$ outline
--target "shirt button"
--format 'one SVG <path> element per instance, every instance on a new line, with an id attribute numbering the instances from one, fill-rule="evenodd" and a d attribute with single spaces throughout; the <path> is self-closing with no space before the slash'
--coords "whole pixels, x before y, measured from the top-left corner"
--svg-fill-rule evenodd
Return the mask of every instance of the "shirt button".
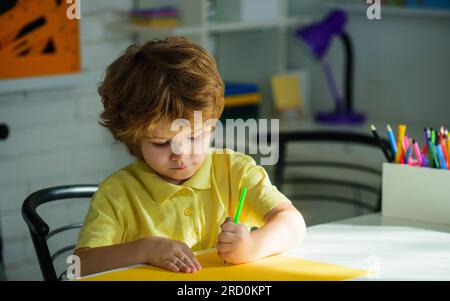
<path id="1" fill-rule="evenodd" d="M 192 214 L 192 209 L 190 208 L 186 208 L 184 211 L 184 215 L 187 216 L 191 216 Z"/>
<path id="2" fill-rule="evenodd" d="M 197 235 L 193 232 L 191 232 L 190 234 L 190 238 L 194 243 L 197 237 Z"/>
<path id="3" fill-rule="evenodd" d="M 182 196 L 188 196 L 190 194 L 188 190 L 182 190 L 181 193 Z"/>

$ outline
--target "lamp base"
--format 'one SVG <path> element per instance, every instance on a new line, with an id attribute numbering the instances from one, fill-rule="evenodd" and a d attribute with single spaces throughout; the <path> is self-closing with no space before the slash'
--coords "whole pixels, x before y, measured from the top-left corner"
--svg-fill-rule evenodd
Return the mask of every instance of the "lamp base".
<path id="1" fill-rule="evenodd" d="M 347 125 L 345 124 L 355 125 L 359 124 L 364 123 L 365 119 L 365 114 L 361 113 L 353 112 L 352 111 L 348 112 L 344 111 L 340 112 L 335 111 L 333 112 L 321 112 L 316 114 L 315 116 L 315 120 L 320 123 L 332 124 L 339 125 L 337 124 Z"/>

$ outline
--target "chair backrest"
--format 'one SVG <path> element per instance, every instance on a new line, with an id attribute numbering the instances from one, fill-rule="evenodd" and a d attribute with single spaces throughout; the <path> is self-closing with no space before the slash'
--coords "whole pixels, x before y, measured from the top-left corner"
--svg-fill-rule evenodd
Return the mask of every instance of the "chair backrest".
<path id="1" fill-rule="evenodd" d="M 26 198 L 22 206 L 22 215 L 29 229 L 37 257 L 43 277 L 45 281 L 52 281 L 61 280 L 65 272 L 57 276 L 54 264 L 55 259 L 64 253 L 74 249 L 76 244 L 64 247 L 51 254 L 48 245 L 48 239 L 67 230 L 81 228 L 82 223 L 69 224 L 52 230 L 50 230 L 49 226 L 37 212 L 37 208 L 45 203 L 70 199 L 91 198 L 98 188 L 97 185 L 85 184 L 87 185 L 72 185 L 53 187 L 40 190 L 33 193 Z"/>
<path id="2" fill-rule="evenodd" d="M 289 143 L 325 143 L 334 144 L 341 143 L 347 146 L 356 145 L 373 147 L 377 151 L 381 152 L 379 145 L 372 136 L 353 132 L 319 130 L 303 131 L 283 133 L 279 133 L 279 159 L 277 165 L 274 166 L 274 183 L 281 191 L 285 192 L 285 186 L 291 184 L 295 184 L 297 190 L 294 195 L 285 194 L 292 200 L 299 200 L 337 202 L 351 205 L 365 209 L 371 212 L 377 212 L 381 210 L 381 163 L 379 168 L 358 162 L 355 160 L 348 162 L 318 159 L 302 160 L 292 160 L 287 158 L 287 148 Z M 348 172 L 354 172 L 360 174 L 366 174 L 370 177 L 375 177 L 379 182 L 376 186 L 365 183 L 360 179 L 364 177 L 356 176 L 349 180 L 339 176 L 332 178 L 325 172 L 318 173 L 314 176 L 307 175 L 301 176 L 288 177 L 286 170 L 297 167 L 310 170 L 317 168 L 329 170 L 335 170 L 335 173 Z M 351 190 L 360 190 L 374 195 L 376 199 L 376 203 L 372 206 L 358 198 L 339 195 L 332 195 L 325 189 L 320 189 L 320 185 L 331 187 L 347 188 Z M 315 187 L 314 193 L 308 192 L 302 194 L 302 190 L 297 186 L 306 184 Z M 382 142 L 389 147 L 388 141 L 383 138 Z M 329 156 L 332 157 L 332 151 Z"/>

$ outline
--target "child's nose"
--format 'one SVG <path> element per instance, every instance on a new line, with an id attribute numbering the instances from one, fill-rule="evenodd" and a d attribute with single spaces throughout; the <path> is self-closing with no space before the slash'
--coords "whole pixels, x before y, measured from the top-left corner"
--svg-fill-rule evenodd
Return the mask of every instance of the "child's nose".
<path id="1" fill-rule="evenodd" d="M 171 144 L 172 150 L 172 156 L 182 157 L 181 156 L 191 153 L 190 152 L 190 145 L 183 140 L 179 140 L 181 141 L 172 141 L 173 143 Z"/>
<path id="2" fill-rule="evenodd" d="M 179 161 L 183 159 L 184 155 L 182 154 L 174 154 L 172 153 L 170 157 L 170 160 L 173 161 Z"/>

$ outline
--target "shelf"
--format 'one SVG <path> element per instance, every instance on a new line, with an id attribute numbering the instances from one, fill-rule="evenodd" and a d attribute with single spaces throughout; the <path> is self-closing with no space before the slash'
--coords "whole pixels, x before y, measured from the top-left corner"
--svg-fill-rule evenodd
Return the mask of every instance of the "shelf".
<path id="1" fill-rule="evenodd" d="M 124 32 L 149 35 L 159 37 L 173 34 L 180 35 L 189 35 L 205 33 L 221 33 L 246 31 L 275 28 L 294 26 L 301 25 L 308 21 L 308 18 L 302 17 L 291 17 L 286 19 L 279 19 L 255 21 L 243 21 L 214 23 L 210 23 L 204 26 L 199 25 L 195 26 L 183 26 L 172 28 L 154 28 L 145 26 L 141 26 L 128 23 L 128 22 L 111 24 L 110 28 L 114 30 L 124 31 Z"/>
<path id="2" fill-rule="evenodd" d="M 73 86 L 88 82 L 91 77 L 88 72 L 80 72 L 82 73 L 77 73 L 60 75 L 44 76 L 13 79 L 0 80 L 0 95 L 3 94 L 17 93 L 38 90 L 52 89 L 63 88 Z"/>
<path id="3" fill-rule="evenodd" d="M 383 15 L 394 16 L 416 17 L 435 18 L 450 18 L 450 9 L 440 9 L 428 7 L 422 7 L 400 6 L 387 6 L 385 5 L 381 7 L 381 17 L 385 16 Z M 342 9 L 350 13 L 355 13 L 362 14 L 365 18 L 368 5 L 363 4 L 341 3 L 323 3 L 324 7 L 329 8 L 337 8 Z"/>
<path id="4" fill-rule="evenodd" d="M 301 17 L 298 18 L 292 17 L 291 18 L 283 19 L 264 20 L 258 21 L 225 22 L 221 23 L 212 23 L 208 24 L 205 28 L 207 32 L 216 33 L 221 33 L 243 31 L 264 29 L 277 28 L 284 26 L 288 27 L 291 26 L 295 26 L 303 24 L 307 22 L 307 18 Z"/>
<path id="5" fill-rule="evenodd" d="M 177 35 L 181 35 L 200 34 L 203 29 L 199 26 L 183 26 L 171 28 L 156 28 L 147 26 L 143 26 L 131 24 L 127 22 L 120 23 L 114 23 L 109 26 L 112 30 L 129 33 L 142 34 L 159 37 L 176 34 Z"/>
<path id="6" fill-rule="evenodd" d="M 272 20 L 255 21 L 249 22 L 238 22 L 240 21 L 232 22 L 225 22 L 211 23 L 206 26 L 205 27 L 208 32 L 215 33 L 220 33 L 233 32 L 253 30 L 275 28 L 279 26 L 280 22 L 276 19 Z"/>

